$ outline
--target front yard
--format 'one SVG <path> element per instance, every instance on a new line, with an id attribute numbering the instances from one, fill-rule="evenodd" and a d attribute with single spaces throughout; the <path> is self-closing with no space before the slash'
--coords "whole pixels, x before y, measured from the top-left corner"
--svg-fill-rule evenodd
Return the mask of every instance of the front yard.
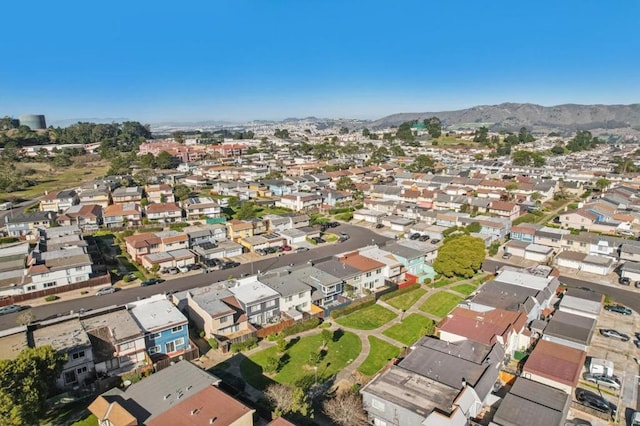
<path id="1" fill-rule="evenodd" d="M 366 308 L 361 309 L 343 317 L 338 318 L 336 322 L 341 325 L 347 327 L 362 330 L 372 330 L 378 328 L 392 320 L 396 317 L 396 314 L 389 310 L 379 305 L 373 305 Z"/>
<path id="2" fill-rule="evenodd" d="M 313 383 L 315 379 L 315 370 L 310 364 L 310 354 L 321 350 L 323 342 L 322 335 L 319 333 L 312 336 L 292 340 L 283 354 L 279 354 L 277 347 L 272 347 L 259 352 L 242 361 L 240 367 L 243 378 L 251 385 L 262 390 L 273 381 L 284 384 L 290 384 L 303 387 Z M 343 369 L 358 356 L 362 348 L 360 338 L 353 333 L 336 331 L 333 340 L 328 342 L 322 358 L 317 365 L 317 382 L 322 382 L 328 379 Z M 275 374 L 268 376 L 263 375 L 263 370 L 271 357 L 279 358 L 280 366 Z"/>
<path id="3" fill-rule="evenodd" d="M 406 347 L 414 343 L 421 337 L 427 334 L 432 334 L 434 327 L 434 321 L 420 314 L 409 314 L 400 324 L 395 324 L 383 332 L 384 335 L 404 344 Z"/>
<path id="4" fill-rule="evenodd" d="M 430 296 L 420 308 L 421 311 L 428 313 L 441 318 L 445 316 L 459 303 L 463 300 L 461 297 L 445 291 L 443 291 Z"/>

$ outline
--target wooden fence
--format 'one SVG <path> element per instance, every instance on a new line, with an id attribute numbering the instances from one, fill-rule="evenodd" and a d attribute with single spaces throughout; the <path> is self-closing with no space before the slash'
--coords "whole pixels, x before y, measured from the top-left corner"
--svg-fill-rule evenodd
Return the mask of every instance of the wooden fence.
<path id="1" fill-rule="evenodd" d="M 97 276 L 85 281 L 57 287 L 53 287 L 46 289 L 28 293 L 8 296 L 0 299 L 0 306 L 5 306 L 52 295 L 84 288 L 108 284 L 111 284 L 111 278 L 109 274 Z"/>
<path id="2" fill-rule="evenodd" d="M 179 361 L 185 360 L 186 361 L 191 361 L 200 357 L 198 346 L 190 341 L 191 349 L 186 351 L 179 355 L 173 357 L 160 360 L 153 363 L 154 368 L 156 372 L 160 371 L 166 368 Z"/>

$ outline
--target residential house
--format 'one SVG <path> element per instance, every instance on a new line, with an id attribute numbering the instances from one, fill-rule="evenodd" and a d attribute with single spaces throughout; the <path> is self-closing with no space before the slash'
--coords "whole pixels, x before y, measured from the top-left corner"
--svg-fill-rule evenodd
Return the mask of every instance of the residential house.
<path id="1" fill-rule="evenodd" d="M 376 246 L 368 246 L 358 250 L 359 254 L 367 258 L 372 259 L 385 265 L 383 266 L 382 272 L 384 279 L 397 283 L 401 279 L 401 275 L 404 270 L 402 262 L 391 253 L 381 249 Z"/>
<path id="2" fill-rule="evenodd" d="M 145 186 L 145 191 L 147 199 L 149 203 L 172 203 L 176 202 L 172 186 L 168 184 L 149 184 Z"/>
<path id="3" fill-rule="evenodd" d="M 183 206 L 186 213 L 187 219 L 200 219 L 204 217 L 209 218 L 221 218 L 221 207 L 216 201 L 208 197 L 192 197 L 194 198 L 189 198 L 183 202 Z"/>
<path id="4" fill-rule="evenodd" d="M 265 325 L 269 323 L 276 322 L 280 317 L 280 294 L 268 286 L 257 280 L 255 275 L 235 280 L 234 285 L 228 288 L 230 291 L 240 303 L 242 310 L 247 314 L 249 322 L 256 325 Z"/>
<path id="5" fill-rule="evenodd" d="M 567 228 L 582 230 L 588 230 L 593 229 L 595 223 L 598 217 L 597 215 L 585 209 L 577 209 L 558 214 L 560 224 L 564 227 Z"/>
<path id="6" fill-rule="evenodd" d="M 626 261 L 621 267 L 620 273 L 620 277 L 628 278 L 629 280 L 637 282 L 640 281 L 640 263 L 638 262 Z"/>
<path id="7" fill-rule="evenodd" d="M 390 424 L 435 426 L 445 424 L 453 426 L 463 426 L 468 424 L 469 419 L 479 415 L 497 380 L 504 353 L 500 344 L 488 346 L 469 341 L 454 343 L 445 342 L 432 337 L 424 337 L 412 347 L 412 351 L 401 361 L 378 375 L 361 389 L 363 404 L 367 413 L 369 424 L 380 425 Z"/>
<path id="8" fill-rule="evenodd" d="M 103 216 L 104 225 L 108 228 L 116 228 L 130 226 L 139 226 L 142 222 L 142 217 L 140 205 L 133 203 L 125 203 L 121 204 L 115 204 L 108 206 L 104 209 Z"/>
<path id="9" fill-rule="evenodd" d="M 186 313 L 197 329 L 204 331 L 206 338 L 214 337 L 221 338 L 237 337 L 255 331 L 254 327 L 249 323 L 248 318 L 240 303 L 233 293 L 228 288 L 228 281 L 173 294 L 173 301 L 179 309 Z"/>
<path id="10" fill-rule="evenodd" d="M 80 200 L 80 204 L 95 204 L 100 205 L 103 209 L 109 206 L 111 200 L 109 190 L 105 189 L 83 189 L 79 195 Z"/>
<path id="11" fill-rule="evenodd" d="M 590 344 L 597 320 L 583 315 L 578 315 L 564 311 L 556 311 L 544 329 L 542 340 L 548 341 L 564 345 L 568 347 L 586 351 Z"/>
<path id="12" fill-rule="evenodd" d="M 37 228 L 49 228 L 53 220 L 55 220 L 55 213 L 48 211 L 43 212 L 22 212 L 12 213 L 4 217 L 6 236 L 29 240 L 33 240 L 36 238 Z"/>
<path id="13" fill-rule="evenodd" d="M 394 255 L 402 264 L 405 270 L 404 273 L 423 278 L 427 277 L 432 274 L 433 270 L 430 266 L 425 263 L 425 253 L 415 248 L 405 244 L 405 242 L 395 241 L 390 241 L 380 248 Z"/>
<path id="14" fill-rule="evenodd" d="M 311 309 L 312 299 L 311 297 L 312 287 L 302 281 L 312 273 L 311 269 L 313 266 L 304 265 L 279 268 L 258 276 L 259 281 L 276 291 L 280 296 L 279 310 L 294 318 L 298 318 L 296 312 L 309 312 Z"/>
<path id="15" fill-rule="evenodd" d="M 103 210 L 101 206 L 96 204 L 83 204 L 81 205 L 75 205 L 67 209 L 61 214 L 57 216 L 56 221 L 60 226 L 67 226 L 76 225 L 80 227 L 83 232 L 93 232 L 98 230 L 103 221 Z"/>
<path id="16" fill-rule="evenodd" d="M 562 391 L 538 382 L 519 377 L 515 381 L 500 404 L 492 419 L 492 424 L 499 426 L 519 426 L 523 425 L 534 426 L 564 426 L 567 418 L 572 399 L 570 395 Z"/>
<path id="17" fill-rule="evenodd" d="M 571 314 L 584 316 L 593 319 L 597 319 L 601 312 L 604 296 L 600 293 L 577 288 L 567 288 L 560 302 L 558 309 L 561 312 L 566 312 Z"/>
<path id="18" fill-rule="evenodd" d="M 151 426 L 172 425 L 193 425 L 252 426 L 254 410 L 228 395 L 218 388 L 221 380 L 187 361 L 180 361 L 124 389 L 114 388 L 97 397 L 88 407 L 89 411 L 96 416 L 101 426 L 126 426 L 147 425 Z"/>
<path id="19" fill-rule="evenodd" d="M 62 191 L 54 191 L 50 192 L 46 191 L 44 196 L 41 198 L 39 206 L 39 211 L 50 211 L 56 213 L 61 213 L 73 206 L 77 205 L 81 200 L 75 190 L 64 190 Z"/>
<path id="20" fill-rule="evenodd" d="M 388 214 L 386 212 L 368 209 L 361 209 L 354 212 L 354 221 L 361 221 L 369 223 L 381 223 L 382 219 Z"/>
<path id="21" fill-rule="evenodd" d="M 510 240 L 520 241 L 526 243 L 534 243 L 535 239 L 536 231 L 542 226 L 534 224 L 524 223 L 519 225 L 512 227 L 510 233 Z"/>
<path id="22" fill-rule="evenodd" d="M 183 232 L 188 236 L 189 242 L 189 248 L 193 248 L 199 245 L 207 243 L 215 244 L 221 241 L 226 241 L 226 226 L 222 224 L 213 224 L 211 225 L 207 225 L 191 226 L 183 228 Z"/>
<path id="23" fill-rule="evenodd" d="M 149 355 L 153 359 L 178 356 L 190 348 L 188 329 L 188 320 L 164 295 L 161 294 L 127 304 L 127 308 L 134 319 L 144 332 L 145 338 L 145 345 Z"/>
<path id="24" fill-rule="evenodd" d="M 157 266 L 159 269 L 166 268 L 188 266 L 196 263 L 196 255 L 191 251 L 187 249 L 176 249 L 171 251 L 146 254 L 141 259 L 141 265 L 150 270 Z"/>
<path id="25" fill-rule="evenodd" d="M 522 372 L 522 377 L 559 389 L 571 396 L 581 376 L 583 367 L 586 359 L 586 352 L 557 343 L 544 340 L 539 340 L 527 359 Z"/>
<path id="26" fill-rule="evenodd" d="M 89 336 L 83 328 L 77 316 L 66 316 L 53 320 L 42 322 L 31 332 L 34 347 L 49 345 L 57 352 L 66 355 L 66 361 L 62 367 L 62 371 L 55 383 L 56 387 L 61 390 L 69 390 L 89 384 L 93 379 L 95 375 L 94 359 L 91 342 Z"/>
<path id="27" fill-rule="evenodd" d="M 183 184 L 191 188 L 198 189 L 208 185 L 208 183 L 209 183 L 207 178 L 203 176 L 193 175 L 189 175 L 191 176 L 186 176 L 182 181 Z"/>
<path id="28" fill-rule="evenodd" d="M 516 219 L 520 214 L 520 207 L 516 203 L 496 200 L 491 202 L 489 206 L 488 212 L 492 214 L 496 214 L 497 216 L 506 218 L 512 221 Z"/>
<path id="29" fill-rule="evenodd" d="M 132 316 L 130 311 L 122 307 L 122 309 L 114 310 L 107 308 L 102 311 L 90 311 L 80 319 L 83 328 L 87 333 L 92 345 L 94 356 L 95 369 L 97 374 L 115 374 L 128 371 L 144 364 L 147 359 L 146 354 L 145 333 Z"/>
<path id="30" fill-rule="evenodd" d="M 343 291 L 349 296 L 352 296 L 355 291 L 360 288 L 363 275 L 361 271 L 335 258 L 321 260 L 313 264 L 313 269 L 308 277 L 303 279 L 305 283 L 313 287 L 312 294 L 312 301 L 318 306 L 322 308 L 328 308 L 340 303 Z"/>
<path id="31" fill-rule="evenodd" d="M 539 245 L 550 247 L 559 252 L 563 244 L 563 240 L 564 236 L 570 234 L 569 230 L 557 229 L 544 226 L 540 228 L 535 231 L 535 243 Z"/>
<path id="32" fill-rule="evenodd" d="M 238 241 L 240 239 L 245 239 L 254 236 L 254 225 L 252 222 L 235 219 L 224 223 L 227 228 L 227 233 L 230 239 L 234 241 Z"/>
<path id="33" fill-rule="evenodd" d="M 132 187 L 120 187 L 115 189 L 111 194 L 112 200 L 114 204 L 134 203 L 138 204 L 141 202 L 143 195 L 143 188 L 139 186 Z"/>
<path id="34" fill-rule="evenodd" d="M 37 257 L 33 257 L 27 269 L 27 278 L 20 287 L 14 287 L 12 294 L 22 294 L 57 287 L 63 287 L 72 284 L 88 281 L 92 274 L 92 261 L 85 248 L 77 248 L 75 249 L 55 250 L 42 253 Z"/>
<path id="35" fill-rule="evenodd" d="M 148 204 L 145 208 L 145 213 L 149 221 L 157 221 L 163 223 L 170 223 L 177 222 L 182 220 L 183 212 L 182 208 L 176 202 L 168 202 L 164 203 L 156 203 Z"/>
<path id="36" fill-rule="evenodd" d="M 322 197 L 319 195 L 307 193 L 296 192 L 287 195 L 283 195 L 280 199 L 276 201 L 276 206 L 290 209 L 296 211 L 310 211 L 319 209 L 322 203 Z"/>
<path id="37" fill-rule="evenodd" d="M 554 260 L 555 264 L 559 266 L 604 276 L 612 272 L 615 263 L 614 259 L 608 257 L 593 255 L 589 255 L 582 253 L 570 251 L 563 251 L 556 256 Z"/>
<path id="38" fill-rule="evenodd" d="M 261 182 L 266 186 L 273 196 L 281 196 L 291 194 L 292 190 L 292 183 L 281 180 L 266 179 Z"/>
<path id="39" fill-rule="evenodd" d="M 356 289 L 360 295 L 362 295 L 374 292 L 385 285 L 383 269 L 386 265 L 383 263 L 362 255 L 357 252 L 353 252 L 339 256 L 339 261 L 358 270 L 362 273 L 362 277 L 361 281 Z"/>

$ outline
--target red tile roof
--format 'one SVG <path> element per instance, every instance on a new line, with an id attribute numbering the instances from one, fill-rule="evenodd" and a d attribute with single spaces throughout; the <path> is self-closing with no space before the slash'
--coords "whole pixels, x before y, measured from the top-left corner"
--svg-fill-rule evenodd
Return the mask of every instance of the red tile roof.
<path id="1" fill-rule="evenodd" d="M 540 339 L 525 363 L 523 371 L 541 376 L 546 378 L 572 387 L 576 386 L 580 377 L 586 358 L 586 352 L 563 345 Z"/>
<path id="2" fill-rule="evenodd" d="M 527 320 L 526 315 L 522 312 L 516 312 L 497 309 L 485 312 L 479 312 L 468 309 L 458 307 L 453 310 L 441 324 L 438 328 L 438 330 L 464 337 L 469 340 L 487 345 L 491 345 L 495 342 L 496 336 L 502 336 L 504 343 L 508 334 L 512 331 L 518 332 L 522 330 Z"/>

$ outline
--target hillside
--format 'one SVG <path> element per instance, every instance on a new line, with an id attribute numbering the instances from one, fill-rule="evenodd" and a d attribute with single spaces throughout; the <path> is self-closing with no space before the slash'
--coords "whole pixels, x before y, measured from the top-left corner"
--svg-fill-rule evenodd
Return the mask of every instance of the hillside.
<path id="1" fill-rule="evenodd" d="M 640 132 L 640 104 L 622 105 L 581 105 L 569 104 L 547 107 L 534 104 L 504 103 L 499 105 L 485 105 L 454 111 L 393 114 L 371 122 L 371 128 L 382 128 L 400 124 L 412 120 L 421 120 L 427 117 L 438 116 L 446 126 L 466 125 L 473 127 L 484 123 L 493 130 L 505 129 L 511 131 L 515 131 L 524 126 L 539 132 L 557 131 L 563 133 L 574 132 L 578 130 L 600 130 L 615 133 L 626 130 L 632 134 Z"/>

